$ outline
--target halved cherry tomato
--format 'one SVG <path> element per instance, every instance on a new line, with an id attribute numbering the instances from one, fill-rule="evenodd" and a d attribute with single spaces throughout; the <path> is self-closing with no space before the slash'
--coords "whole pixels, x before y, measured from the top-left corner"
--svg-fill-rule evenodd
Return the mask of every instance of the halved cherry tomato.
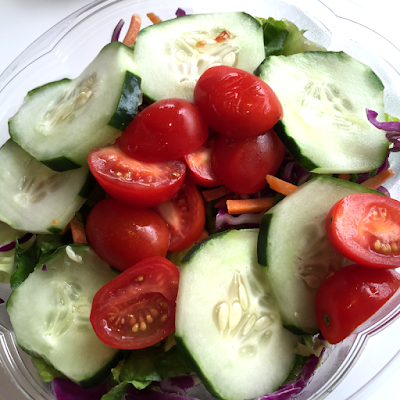
<path id="1" fill-rule="evenodd" d="M 173 263 L 162 257 L 151 257 L 144 260 L 128 269 L 99 289 L 94 297 L 90 317 L 90 321 L 97 336 L 107 345 L 116 348 L 133 350 L 147 347 L 155 344 L 173 332 L 175 328 L 175 303 L 178 289 L 179 271 Z"/>
<path id="2" fill-rule="evenodd" d="M 157 256 L 166 256 L 169 244 L 169 231 L 165 222 L 156 212 L 149 208 L 129 206 L 110 198 L 101 201 L 96 204 L 89 214 L 86 224 L 86 231 L 89 243 L 97 254 L 104 260 L 112 266 L 119 270 L 123 271 L 140 261 L 148 257 Z"/>
<path id="3" fill-rule="evenodd" d="M 169 251 L 181 251 L 186 249 L 193 245 L 198 239 L 202 233 L 205 225 L 205 209 L 202 197 L 195 184 L 189 181 L 186 181 L 179 192 L 169 201 L 154 207 L 154 209 L 165 221 L 170 231 L 171 236 L 170 238 Z"/>
<path id="4" fill-rule="evenodd" d="M 255 193 L 267 185 L 266 176 L 268 174 L 274 175 L 277 171 L 283 160 L 286 150 L 284 146 L 274 131 L 272 129 L 256 137 L 240 140 L 236 140 L 220 135 L 216 139 L 211 160 L 212 167 L 215 174 L 223 183 L 223 184 L 236 193 L 245 194 L 250 194 Z"/>
<path id="5" fill-rule="evenodd" d="M 192 181 L 198 185 L 206 187 L 212 187 L 222 185 L 222 181 L 216 177 L 211 165 L 211 158 L 213 149 L 215 142 L 215 136 L 207 140 L 204 144 L 192 152 L 184 156 L 186 163 L 189 168 L 187 172 L 188 176 Z"/>
<path id="6" fill-rule="evenodd" d="M 94 150 L 89 154 L 88 159 L 89 168 L 97 181 L 103 188 L 106 192 L 116 199 L 127 204 L 146 207 L 151 207 L 166 201 L 173 197 L 181 187 L 184 181 L 186 170 L 186 165 L 183 159 L 165 161 L 156 163 L 152 163 L 139 161 L 127 155 L 118 147 L 118 146 L 114 145 L 103 148 L 98 148 Z"/>
<path id="7" fill-rule="evenodd" d="M 385 269 L 375 269 L 353 264 L 355 265 L 346 266 L 336 271 L 322 283 L 317 292 L 316 297 L 316 318 L 322 334 L 329 343 L 335 344 L 343 340 L 353 332 L 355 328 L 363 323 L 374 314 L 396 293 L 400 286 L 400 274 L 393 270 Z"/>
<path id="8" fill-rule="evenodd" d="M 395 268 L 400 267 L 400 202 L 382 195 L 371 193 L 360 193 L 348 196 L 336 203 L 332 208 L 327 216 L 325 226 L 328 238 L 336 250 L 352 261 L 368 267 L 381 268 Z"/>
<path id="9" fill-rule="evenodd" d="M 134 158 L 148 162 L 157 162 L 180 158 L 193 151 L 207 140 L 208 136 L 208 129 L 205 120 L 196 107 L 191 103 L 185 100 L 172 98 L 157 101 L 144 109 L 139 115 L 135 117 L 121 135 L 118 140 L 119 145 L 124 152 Z"/>
<path id="10" fill-rule="evenodd" d="M 216 66 L 208 69 L 201 75 L 194 89 L 194 102 L 204 117 L 208 125 L 221 134 L 236 139 L 242 139 L 256 136 L 270 129 L 282 118 L 283 112 L 280 101 L 268 84 L 256 76 L 243 70 L 227 66 Z"/>

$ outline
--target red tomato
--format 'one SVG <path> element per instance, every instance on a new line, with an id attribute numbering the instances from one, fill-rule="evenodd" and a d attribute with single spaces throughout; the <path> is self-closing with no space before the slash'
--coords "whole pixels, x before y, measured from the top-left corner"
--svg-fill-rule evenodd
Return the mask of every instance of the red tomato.
<path id="1" fill-rule="evenodd" d="M 125 271 L 102 287 L 94 297 L 90 317 L 90 321 L 97 336 L 108 346 L 128 350 L 144 348 L 155 344 L 173 332 L 175 328 L 175 303 L 178 289 L 179 273 L 177 267 L 168 260 L 162 257 L 147 258 Z"/>
<path id="2" fill-rule="evenodd" d="M 146 207 L 151 207 L 166 201 L 173 197 L 181 187 L 184 181 L 186 170 L 186 165 L 183 159 L 152 163 L 142 162 L 128 156 L 120 149 L 116 145 L 107 147 L 95 149 L 88 155 L 88 164 L 93 175 L 106 192 L 116 199 L 127 204 Z"/>
<path id="3" fill-rule="evenodd" d="M 169 247 L 169 251 L 181 251 L 186 249 L 193 245 L 202 234 L 205 224 L 205 209 L 202 197 L 196 186 L 191 181 L 186 181 L 179 192 L 169 201 L 153 208 L 166 222 L 171 234 Z"/>
<path id="4" fill-rule="evenodd" d="M 375 313 L 390 299 L 400 286 L 400 274 L 393 270 L 383 269 L 372 269 L 355 264 L 344 267 L 336 271 L 322 283 L 317 292 L 316 297 L 316 318 L 322 334 L 326 340 L 332 344 L 335 344 L 341 341 L 351 334 L 355 328 L 364 322 Z"/>
<path id="5" fill-rule="evenodd" d="M 186 154 L 193 151 L 207 140 L 208 136 L 208 129 L 205 121 L 197 108 L 191 103 L 185 100 L 179 99 L 164 99 L 156 102 L 145 108 L 139 115 L 135 117 L 122 134 L 118 140 L 121 149 L 127 154 L 139 160 L 150 162 L 154 162 L 165 161 L 182 157 Z"/>
<path id="6" fill-rule="evenodd" d="M 163 219 L 155 212 L 149 208 L 129 206 L 110 198 L 103 200 L 96 204 L 89 214 L 86 224 L 86 231 L 89 243 L 97 254 L 104 260 L 112 266 L 121 271 L 125 270 L 140 261 L 148 257 L 157 256 L 166 256 L 168 250 L 169 240 L 169 231 Z"/>
<path id="7" fill-rule="evenodd" d="M 328 214 L 325 225 L 328 238 L 337 251 L 354 262 L 368 267 L 381 268 L 395 268 L 400 267 L 400 202 L 382 195 L 370 193 L 361 193 L 348 196 L 334 205 Z"/>
<path id="8" fill-rule="evenodd" d="M 208 69 L 201 75 L 194 89 L 194 102 L 204 117 L 208 125 L 221 134 L 236 139 L 242 139 L 257 136 L 272 128 L 282 117 L 283 113 L 282 106 L 274 92 L 263 80 L 248 72 L 228 66 L 216 66 Z"/>
<path id="9" fill-rule="evenodd" d="M 273 130 L 269 130 L 263 134 L 249 139 L 237 140 L 232 139 L 219 135 L 216 141 L 213 152 L 211 162 L 212 167 L 216 175 L 223 183 L 223 184 L 236 193 L 245 194 L 250 194 L 255 193 L 267 185 L 266 175 L 270 174 L 274 175 L 277 171 L 283 160 L 286 150 L 284 146 Z"/>
<path id="10" fill-rule="evenodd" d="M 216 177 L 211 165 L 211 159 L 212 151 L 216 140 L 214 137 L 208 139 L 205 143 L 194 151 L 184 156 L 186 163 L 189 168 L 187 173 L 191 180 L 198 185 L 206 187 L 212 187 L 222 185 L 222 181 Z"/>

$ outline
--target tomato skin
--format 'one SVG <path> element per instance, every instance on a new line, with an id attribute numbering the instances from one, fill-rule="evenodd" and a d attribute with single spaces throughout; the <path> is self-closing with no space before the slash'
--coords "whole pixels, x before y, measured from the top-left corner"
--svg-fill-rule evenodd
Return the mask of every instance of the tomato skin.
<path id="1" fill-rule="evenodd" d="M 148 163 L 136 160 L 128 156 L 118 146 L 115 145 L 107 147 L 94 149 L 89 155 L 88 160 L 89 167 L 96 180 L 104 190 L 114 198 L 127 204 L 145 207 L 151 207 L 166 201 L 173 197 L 181 187 L 184 181 L 186 172 L 186 165 L 183 159 L 165 161 L 157 163 Z"/>
<path id="2" fill-rule="evenodd" d="M 151 257 L 145 259 L 128 269 L 99 289 L 93 300 L 90 318 L 91 323 L 96 334 L 105 344 L 112 347 L 130 350 L 144 348 L 155 344 L 173 332 L 175 328 L 175 309 L 179 278 L 179 271 L 173 263 L 162 257 Z"/>
<path id="3" fill-rule="evenodd" d="M 204 203 L 201 195 L 195 184 L 189 181 L 186 181 L 179 192 L 169 201 L 153 208 L 165 221 L 170 231 L 171 236 L 168 251 L 181 251 L 187 249 L 196 242 L 203 232 L 206 220 Z"/>
<path id="4" fill-rule="evenodd" d="M 283 160 L 286 150 L 284 146 L 274 131 L 271 129 L 263 134 L 252 138 L 240 140 L 234 140 L 221 135 L 218 136 L 214 147 L 211 160 L 211 164 L 216 176 L 230 189 L 235 193 L 246 194 L 256 193 L 267 185 L 266 176 L 268 173 L 274 175 L 278 170 Z"/>
<path id="5" fill-rule="evenodd" d="M 222 185 L 222 181 L 216 176 L 212 168 L 211 161 L 212 153 L 215 143 L 216 138 L 212 137 L 207 140 L 204 144 L 192 152 L 184 156 L 184 158 L 188 167 L 187 175 L 195 184 L 206 187 L 213 187 Z"/>
<path id="6" fill-rule="evenodd" d="M 351 334 L 355 328 L 363 323 L 370 317 L 391 298 L 400 287 L 400 274 L 393 270 L 385 269 L 374 269 L 355 264 L 341 268 L 336 271 L 322 283 L 317 292 L 316 297 L 316 317 L 322 334 L 329 343 L 334 344 L 338 343 Z"/>
<path id="7" fill-rule="evenodd" d="M 272 128 L 283 116 L 282 105 L 273 91 L 263 80 L 248 72 L 228 66 L 216 66 L 208 69 L 203 73 L 196 84 L 194 91 L 194 101 L 210 127 L 214 129 L 221 134 L 234 139 L 243 139 L 259 135 Z"/>
<path id="8" fill-rule="evenodd" d="M 114 199 L 109 198 L 101 201 L 96 204 L 89 214 L 86 224 L 86 231 L 89 243 L 97 254 L 104 260 L 112 266 L 121 271 L 123 271 L 140 261 L 148 257 L 159 256 L 165 257 L 167 253 L 169 244 L 169 231 L 163 219 L 150 208 L 138 207 L 133 207 L 119 202 Z"/>
<path id="9" fill-rule="evenodd" d="M 208 129 L 205 120 L 196 107 L 191 103 L 185 100 L 172 98 L 157 101 L 144 109 L 139 115 L 135 117 L 122 134 L 118 140 L 119 145 L 125 153 L 136 159 L 149 162 L 157 162 L 170 160 L 179 158 L 193 151 L 207 140 L 208 136 Z"/>
<path id="10" fill-rule="evenodd" d="M 335 249 L 353 262 L 372 268 L 395 268 L 400 267 L 400 202 L 382 195 L 371 193 L 358 193 L 346 197 L 335 204 L 329 212 L 325 222 L 325 227 L 328 238 Z"/>

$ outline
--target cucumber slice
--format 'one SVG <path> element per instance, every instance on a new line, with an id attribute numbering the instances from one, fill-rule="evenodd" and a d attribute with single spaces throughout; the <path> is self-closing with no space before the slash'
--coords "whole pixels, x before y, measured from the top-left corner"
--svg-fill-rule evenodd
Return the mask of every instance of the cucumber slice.
<path id="1" fill-rule="evenodd" d="M 8 140 L 0 149 L 0 173 L 2 177 L 0 181 L 0 220 L 18 230 L 35 233 L 56 233 L 64 229 L 75 213 L 84 203 L 93 185 L 93 179 L 87 166 L 74 170 L 62 172 L 56 172 L 50 169 L 31 156 L 12 140 Z"/>
<path id="2" fill-rule="evenodd" d="M 72 245 L 58 249 L 51 258 L 46 261 L 47 269 L 43 270 L 42 265 L 37 265 L 35 269 L 27 278 L 12 294 L 7 303 L 7 310 L 19 345 L 31 355 L 42 358 L 69 378 L 85 387 L 89 387 L 98 383 L 110 373 L 110 368 L 118 362 L 120 350 L 107 346 L 98 339 L 91 325 L 89 318 L 93 297 L 99 288 L 116 276 L 115 272 L 86 245 Z"/>
<path id="3" fill-rule="evenodd" d="M 384 132 L 370 124 L 366 116 L 366 107 L 384 114 L 383 92 L 384 87 L 377 75 L 367 66 L 343 52 L 307 52 L 288 56 L 271 56 L 264 61 L 260 68 L 260 78 L 270 85 L 282 103 L 284 114 L 283 119 L 274 128 L 282 141 L 298 163 L 309 171 L 320 173 L 355 173 L 371 171 L 379 167 L 385 159 L 389 144 Z"/>
<path id="4" fill-rule="evenodd" d="M 136 114 L 139 100 L 139 89 L 140 79 L 130 72 L 133 68 L 132 49 L 118 42 L 113 42 L 103 48 L 98 55 L 79 77 L 73 80 L 65 79 L 42 86 L 29 92 L 19 110 L 9 121 L 9 129 L 12 139 L 33 156 L 53 169 L 59 171 L 75 168 L 85 165 L 88 154 L 93 148 L 104 146 L 114 141 Z"/>
<path id="5" fill-rule="evenodd" d="M 261 223 L 258 244 L 258 262 L 265 267 L 264 271 L 270 283 L 272 292 L 275 297 L 285 326 L 297 334 L 306 333 L 313 334 L 319 331 L 318 325 L 315 317 L 315 297 L 317 289 L 330 271 L 340 268 L 349 262 L 332 247 L 325 233 L 325 219 L 332 206 L 346 196 L 354 193 L 367 192 L 379 193 L 357 184 L 325 176 L 319 176 L 302 185 L 292 194 L 285 198 L 272 208 L 264 215 Z"/>
<path id="6" fill-rule="evenodd" d="M 134 49 L 135 72 L 142 80 L 141 89 L 149 101 L 154 101 L 171 97 L 181 98 L 193 102 L 193 92 L 195 84 L 202 73 L 211 66 L 224 64 L 242 69 L 253 73 L 265 57 L 262 25 L 251 16 L 242 12 L 222 13 L 188 15 L 149 26 L 139 32 Z M 229 32 L 229 38 L 219 42 L 215 40 L 224 31 Z"/>
<path id="7" fill-rule="evenodd" d="M 193 248 L 185 257 L 181 265 L 176 315 L 176 342 L 192 362 L 196 371 L 209 391 L 215 396 L 222 399 L 237 400 L 253 398 L 275 390 L 283 383 L 290 373 L 295 363 L 294 349 L 300 338 L 283 328 L 278 310 L 271 295 L 269 285 L 256 258 L 257 229 L 227 231 L 211 237 Z"/>

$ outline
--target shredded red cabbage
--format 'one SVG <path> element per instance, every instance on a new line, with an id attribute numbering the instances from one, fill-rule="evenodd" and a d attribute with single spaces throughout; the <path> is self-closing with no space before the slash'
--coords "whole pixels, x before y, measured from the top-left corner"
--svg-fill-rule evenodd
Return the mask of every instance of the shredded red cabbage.
<path id="1" fill-rule="evenodd" d="M 396 152 L 400 151 L 400 121 L 381 122 L 377 121 L 378 113 L 372 110 L 366 109 L 367 117 L 370 123 L 371 123 L 377 128 L 386 131 L 386 138 L 394 145 L 389 150 L 389 152 Z"/>
<path id="2" fill-rule="evenodd" d="M 47 271 L 47 266 L 45 263 L 42 267 L 43 272 L 44 271 Z"/>
<path id="3" fill-rule="evenodd" d="M 255 225 L 259 225 L 264 214 L 265 213 L 247 214 L 243 214 L 236 216 L 231 215 L 227 211 L 222 208 L 220 208 L 216 216 L 216 229 L 220 229 L 224 226 L 232 226 L 246 224 Z"/>
<path id="4" fill-rule="evenodd" d="M 175 13 L 176 17 L 178 17 L 185 16 L 186 14 L 186 13 L 183 9 L 179 8 L 178 8 Z"/>
<path id="5" fill-rule="evenodd" d="M 180 395 L 185 396 L 186 390 L 191 388 L 196 385 L 193 377 L 185 375 L 182 376 L 174 377 L 162 380 L 159 386 L 162 392 L 167 393 L 176 394 Z"/>
<path id="6" fill-rule="evenodd" d="M 0 299 L 0 304 L 6 303 L 5 302 L 1 297 Z"/>
<path id="7" fill-rule="evenodd" d="M 0 246 L 0 252 L 6 252 L 11 250 L 15 248 L 16 246 L 16 241 L 12 241 L 12 242 L 7 243 Z M 19 244 L 21 244 L 25 243 L 33 237 L 33 234 L 31 233 L 26 233 L 18 239 Z"/>
<path id="8" fill-rule="evenodd" d="M 100 385 L 93 388 L 88 389 L 84 389 L 80 386 L 76 384 L 68 379 L 58 378 L 54 378 L 52 382 L 52 386 L 54 394 L 57 400 L 101 400 L 101 397 L 108 392 L 108 388 L 104 385 Z"/>
<path id="9" fill-rule="evenodd" d="M 119 39 L 120 33 L 122 28 L 124 24 L 124 20 L 122 19 L 121 19 L 116 26 L 113 31 L 111 39 L 111 42 L 120 40 Z"/>

